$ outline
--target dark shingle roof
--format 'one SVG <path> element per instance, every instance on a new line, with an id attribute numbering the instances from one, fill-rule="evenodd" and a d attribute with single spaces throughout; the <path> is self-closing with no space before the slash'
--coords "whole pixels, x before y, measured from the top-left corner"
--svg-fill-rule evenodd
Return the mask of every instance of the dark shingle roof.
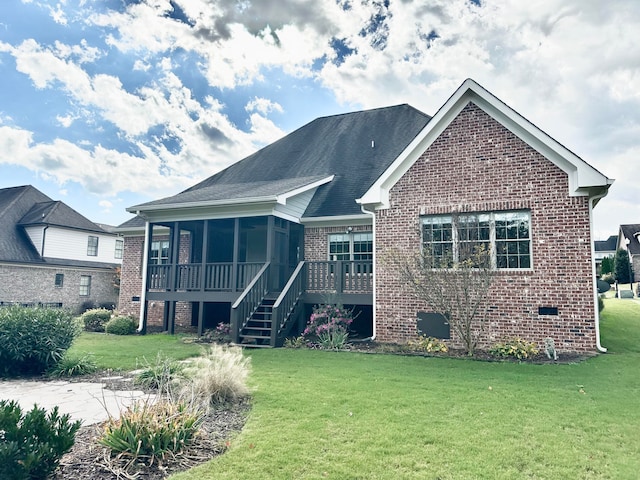
<path id="1" fill-rule="evenodd" d="M 616 235 L 611 235 L 607 240 L 603 241 L 594 241 L 594 249 L 599 252 L 604 251 L 616 251 L 618 236 Z"/>
<path id="2" fill-rule="evenodd" d="M 307 185 L 315 179 L 335 176 L 331 182 L 318 188 L 305 213 L 304 217 L 316 217 L 361 214 L 360 206 L 355 203 L 426 125 L 431 117 L 408 105 L 404 104 L 395 106 L 319 118 L 309 123 L 220 172 L 175 196 L 133 207 L 128 210 L 155 205 L 177 205 L 196 201 L 233 200 L 249 195 L 254 197 L 261 193 L 275 195 L 291 191 L 291 187 Z"/>
<path id="3" fill-rule="evenodd" d="M 22 217 L 18 224 L 21 226 L 40 225 L 50 225 L 96 232 L 99 233 L 106 233 L 106 231 L 62 202 L 53 200 L 45 202 L 41 202 L 34 204 L 30 210 Z"/>
<path id="4" fill-rule="evenodd" d="M 640 236 L 637 234 L 640 234 L 640 224 L 628 224 L 619 226 L 625 238 L 631 240 L 628 246 L 628 250 L 632 255 L 636 255 L 640 254 Z"/>

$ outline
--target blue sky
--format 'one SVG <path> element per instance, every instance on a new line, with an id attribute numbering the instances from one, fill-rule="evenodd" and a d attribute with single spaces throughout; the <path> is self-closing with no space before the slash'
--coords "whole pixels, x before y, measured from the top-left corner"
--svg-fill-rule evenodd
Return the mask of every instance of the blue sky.
<path id="1" fill-rule="evenodd" d="M 640 4 L 635 0 L 541 0 L 533 3 L 516 0 L 282 0 L 276 3 L 245 0 L 60 0 L 56 3 L 36 0 L 5 0 L 0 28 L 0 188 L 31 183 L 55 200 L 61 200 L 97 223 L 118 224 L 130 218 L 125 207 L 177 193 L 317 117 L 361 109 L 406 103 L 432 115 L 467 77 L 473 78 L 516 110 L 616 182 L 595 210 L 595 236 L 600 239 L 616 233 L 619 223 L 640 223 L 640 58 L 637 47 L 640 36 Z"/>

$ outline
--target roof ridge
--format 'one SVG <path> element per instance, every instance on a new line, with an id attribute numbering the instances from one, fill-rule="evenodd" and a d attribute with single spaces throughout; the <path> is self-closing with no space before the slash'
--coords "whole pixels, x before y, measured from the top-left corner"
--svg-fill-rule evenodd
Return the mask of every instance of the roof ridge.
<path id="1" fill-rule="evenodd" d="M 0 210 L 0 218 L 23 196 L 24 196 L 29 188 L 35 188 L 30 185 L 21 185 L 23 186 L 10 187 L 7 189 L 21 189 L 21 191 L 11 200 L 13 201 L 8 202 L 5 207 L 1 212 Z"/>
<path id="2" fill-rule="evenodd" d="M 418 112 L 422 115 L 426 117 L 431 118 L 429 115 L 416 108 L 409 104 L 405 102 L 403 103 L 392 105 L 376 107 L 334 114 L 317 117 L 308 123 L 311 123 L 323 119 L 336 118 L 336 117 L 352 115 L 373 112 L 381 110 L 386 110 L 394 108 L 403 107 L 408 107 Z"/>

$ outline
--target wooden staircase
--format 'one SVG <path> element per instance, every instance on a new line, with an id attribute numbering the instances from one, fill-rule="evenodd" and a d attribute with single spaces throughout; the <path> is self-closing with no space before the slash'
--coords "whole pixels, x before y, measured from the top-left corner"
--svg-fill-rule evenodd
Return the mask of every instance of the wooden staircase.
<path id="1" fill-rule="evenodd" d="M 245 325 L 240 331 L 239 335 L 240 345 L 244 347 L 255 348 L 271 348 L 271 338 L 273 325 L 272 322 L 272 308 L 278 296 L 278 292 L 267 294 Z"/>

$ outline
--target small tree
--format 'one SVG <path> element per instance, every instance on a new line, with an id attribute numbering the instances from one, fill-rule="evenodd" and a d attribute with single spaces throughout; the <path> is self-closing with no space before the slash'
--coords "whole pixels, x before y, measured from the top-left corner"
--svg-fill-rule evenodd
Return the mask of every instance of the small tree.
<path id="1" fill-rule="evenodd" d="M 462 341 L 467 355 L 473 355 L 484 332 L 489 310 L 487 300 L 495 272 L 491 264 L 491 253 L 484 243 L 479 242 L 460 243 L 459 250 L 466 250 L 457 252 L 457 261 L 442 256 L 434 257 L 426 247 L 413 256 L 405 253 L 395 252 L 390 257 L 398 272 L 401 280 L 412 292 L 415 296 L 426 303 L 436 312 L 442 313 Z"/>
<path id="2" fill-rule="evenodd" d="M 602 258 L 601 269 L 601 275 L 605 275 L 614 271 L 614 257 L 609 256 Z"/>
<path id="3" fill-rule="evenodd" d="M 630 267 L 629 256 L 627 251 L 623 249 L 617 249 L 614 259 L 614 268 L 615 276 L 616 280 L 620 283 L 631 283 L 630 272 Z"/>

